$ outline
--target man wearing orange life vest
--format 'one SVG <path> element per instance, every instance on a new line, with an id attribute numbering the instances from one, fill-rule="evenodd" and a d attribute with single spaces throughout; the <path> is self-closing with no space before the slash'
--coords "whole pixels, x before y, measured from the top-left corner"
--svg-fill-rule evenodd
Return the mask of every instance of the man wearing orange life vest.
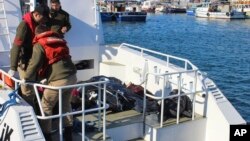
<path id="1" fill-rule="evenodd" d="M 69 54 L 69 49 L 66 44 L 66 41 L 57 33 L 49 30 L 49 28 L 44 25 L 40 25 L 36 27 L 36 35 L 33 41 L 34 44 L 32 56 L 27 69 L 26 74 L 23 81 L 28 80 L 38 72 L 39 77 L 47 79 L 48 85 L 53 86 L 62 86 L 75 84 L 77 80 L 76 77 L 76 69 L 73 63 Z M 58 100 L 59 94 L 58 90 L 45 89 L 42 98 L 42 107 L 46 115 L 52 115 L 52 111 L 54 107 Z M 62 113 L 71 112 L 71 104 L 70 106 L 71 98 L 71 89 L 64 89 L 62 92 Z M 64 133 L 65 141 L 72 141 L 72 128 L 73 120 L 72 116 L 67 116 L 64 119 L 64 126 L 65 128 Z M 47 141 L 51 140 L 51 134 L 50 136 L 51 128 L 51 120 L 41 120 L 41 126 L 45 136 L 46 140 Z"/>
<path id="2" fill-rule="evenodd" d="M 49 16 L 49 8 L 46 6 L 39 5 L 41 6 L 37 6 L 33 12 L 29 12 L 24 15 L 22 20 L 19 24 L 16 31 L 16 35 L 14 40 L 13 45 L 10 51 L 10 69 L 8 73 L 10 76 L 14 76 L 15 72 L 18 71 L 21 80 L 24 76 L 27 66 L 32 54 L 32 41 L 35 35 L 35 29 L 38 24 L 46 21 Z M 33 92 L 33 88 L 34 87 L 21 85 L 22 95 L 22 96 L 29 104 L 33 106 L 34 93 Z M 31 76 L 34 77 L 36 76 Z"/>

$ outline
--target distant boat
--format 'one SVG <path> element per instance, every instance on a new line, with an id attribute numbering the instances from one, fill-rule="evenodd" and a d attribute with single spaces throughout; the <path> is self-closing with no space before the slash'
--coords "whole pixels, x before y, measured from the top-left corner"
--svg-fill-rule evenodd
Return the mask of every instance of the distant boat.
<path id="1" fill-rule="evenodd" d="M 246 12 L 246 18 L 250 18 L 250 0 L 246 1 L 242 1 L 236 0 L 238 1 L 231 2 L 233 3 L 232 6 L 237 12 Z"/>
<path id="2" fill-rule="evenodd" d="M 187 9 L 186 10 L 186 14 L 191 16 L 195 16 L 195 12 L 196 8 L 189 8 Z"/>
<path id="3" fill-rule="evenodd" d="M 111 0 L 105 3 L 106 6 L 105 11 L 102 11 L 100 12 L 102 21 L 106 22 L 107 21 L 140 21 L 145 22 L 146 20 L 147 13 L 145 12 L 141 12 L 141 10 L 138 4 L 136 3 L 132 3 L 132 1 L 129 2 L 131 3 L 128 3 L 124 0 Z M 103 9 L 105 8 L 100 8 Z"/>
<path id="4" fill-rule="evenodd" d="M 172 7 L 168 7 L 166 10 L 166 13 L 186 13 L 186 8 L 173 6 Z"/>
<path id="5" fill-rule="evenodd" d="M 239 12 L 233 9 L 232 8 L 229 2 L 216 2 L 212 3 L 208 2 L 204 2 L 200 8 L 199 6 L 196 10 L 196 17 L 211 18 L 231 19 L 244 19 L 246 14 L 245 12 Z"/>
<path id="6" fill-rule="evenodd" d="M 197 7 L 201 7 L 202 5 L 199 3 L 191 3 L 187 6 L 186 13 L 186 14 L 191 16 L 195 16 L 195 12 L 197 8 Z"/>
<path id="7" fill-rule="evenodd" d="M 154 1 L 146 0 L 148 1 L 144 1 L 142 4 L 142 8 L 141 6 L 142 11 L 154 13 L 155 11 L 155 10 L 157 3 Z"/>

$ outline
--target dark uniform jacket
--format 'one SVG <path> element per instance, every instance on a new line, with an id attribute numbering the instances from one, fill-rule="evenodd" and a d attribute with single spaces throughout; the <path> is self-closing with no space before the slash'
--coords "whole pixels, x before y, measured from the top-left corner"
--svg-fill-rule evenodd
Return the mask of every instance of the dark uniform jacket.
<path id="1" fill-rule="evenodd" d="M 63 34 L 62 33 L 61 31 L 62 27 L 66 26 L 67 28 L 67 30 L 68 32 L 71 28 L 70 20 L 69 18 L 69 14 L 65 11 L 61 9 L 58 11 L 51 10 L 50 13 L 50 20 L 49 24 L 51 27 L 52 29 L 53 27 L 53 31 L 57 31 L 55 32 Z"/>
<path id="2" fill-rule="evenodd" d="M 43 78 L 38 78 L 41 79 L 45 78 L 49 81 L 48 82 L 64 79 L 65 79 L 70 76 L 76 74 L 76 70 L 75 66 L 72 61 L 70 57 L 67 57 L 63 58 L 56 62 L 52 64 L 47 65 L 48 63 L 46 58 L 49 53 L 46 53 L 43 46 L 38 42 L 37 41 L 33 48 L 33 50 L 32 57 L 30 61 L 27 69 L 26 72 L 25 80 L 29 80 L 30 77 L 34 75 L 37 75 L 38 71 L 39 70 L 44 68 L 41 67 L 46 67 L 45 70 L 46 68 L 45 76 L 44 74 Z M 57 50 L 57 46 L 56 44 L 50 44 L 48 45 L 52 47 L 50 48 L 53 49 Z M 57 40 L 56 37 L 53 37 L 53 40 Z M 58 38 L 59 41 L 61 39 L 59 38 Z M 61 46 L 60 43 L 58 46 Z M 68 48 L 66 45 L 65 48 Z M 46 38 L 48 37 L 43 37 Z"/>
<path id="3" fill-rule="evenodd" d="M 25 70 L 27 66 L 28 62 L 31 57 L 32 53 L 32 42 L 34 35 L 34 28 L 37 24 L 34 20 L 31 13 L 27 13 L 27 14 L 23 16 L 27 18 L 22 19 L 24 20 L 18 25 L 16 32 L 16 35 L 14 40 L 13 45 L 10 51 L 10 69 L 16 71 L 17 71 L 17 69 L 18 65 L 23 69 Z"/>

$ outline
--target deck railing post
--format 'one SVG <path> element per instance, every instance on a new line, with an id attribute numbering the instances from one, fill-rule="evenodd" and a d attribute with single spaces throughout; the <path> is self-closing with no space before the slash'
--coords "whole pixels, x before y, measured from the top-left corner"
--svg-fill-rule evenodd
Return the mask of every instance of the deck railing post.
<path id="1" fill-rule="evenodd" d="M 104 84 L 103 97 L 103 108 L 104 106 L 103 111 L 103 140 L 106 140 L 106 83 Z"/>
<path id="2" fill-rule="evenodd" d="M 62 126 L 63 122 L 62 119 L 63 121 L 62 110 L 62 90 L 60 87 L 59 92 L 59 129 L 60 141 L 64 140 L 63 139 L 63 133 L 62 128 L 63 130 L 63 124 Z"/>
<path id="3" fill-rule="evenodd" d="M 145 130 L 145 126 L 146 122 L 145 124 L 146 120 L 146 108 L 147 110 L 146 103 L 146 95 L 147 85 L 148 75 L 150 74 L 146 73 L 145 76 L 144 89 L 143 104 L 143 134 L 144 136 L 146 131 Z"/>
<path id="4" fill-rule="evenodd" d="M 193 106 L 192 110 L 193 108 L 192 115 L 192 120 L 194 120 L 195 116 L 195 106 L 196 96 L 197 82 L 197 78 L 198 74 L 197 76 L 197 70 L 195 70 L 194 84 L 194 88 L 193 97 L 192 106 Z"/>
<path id="5" fill-rule="evenodd" d="M 100 124 L 101 126 L 101 111 L 100 107 L 102 107 L 101 104 L 101 95 L 100 97 L 101 93 L 101 87 L 100 89 L 101 85 L 99 83 L 98 85 L 98 96 L 97 94 L 98 98 L 98 103 L 97 101 L 98 105 L 98 129 L 100 132 L 101 128 Z"/>
<path id="6" fill-rule="evenodd" d="M 164 103 L 165 105 L 164 101 L 165 87 L 165 83 L 166 79 L 165 81 L 165 75 L 163 75 L 163 84 L 162 89 L 161 102 L 161 114 L 160 125 L 161 129 L 163 126 L 163 122 L 164 108 Z"/>
<path id="7" fill-rule="evenodd" d="M 86 140 L 85 139 L 85 86 L 82 86 L 82 112 L 83 110 L 82 115 L 82 141 Z"/>
<path id="8" fill-rule="evenodd" d="M 179 124 L 179 118 L 180 114 L 179 116 L 180 110 L 180 103 L 181 95 L 180 97 L 181 93 L 181 81 L 182 73 L 179 73 L 179 76 L 177 77 L 178 85 L 178 97 L 177 110 L 177 118 L 176 123 Z"/>

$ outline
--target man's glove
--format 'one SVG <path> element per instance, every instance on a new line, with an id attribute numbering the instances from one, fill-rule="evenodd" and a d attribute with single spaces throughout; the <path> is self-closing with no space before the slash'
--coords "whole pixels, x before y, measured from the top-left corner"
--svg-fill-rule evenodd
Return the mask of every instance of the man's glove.
<path id="1" fill-rule="evenodd" d="M 10 69 L 8 72 L 8 73 L 12 78 L 14 76 L 16 71 Z"/>
<path id="2" fill-rule="evenodd" d="M 40 81 L 40 83 L 45 85 L 46 83 L 47 85 L 47 79 L 44 79 Z"/>
<path id="3" fill-rule="evenodd" d="M 24 79 L 23 78 L 20 82 L 21 85 L 26 85 L 26 80 Z"/>

